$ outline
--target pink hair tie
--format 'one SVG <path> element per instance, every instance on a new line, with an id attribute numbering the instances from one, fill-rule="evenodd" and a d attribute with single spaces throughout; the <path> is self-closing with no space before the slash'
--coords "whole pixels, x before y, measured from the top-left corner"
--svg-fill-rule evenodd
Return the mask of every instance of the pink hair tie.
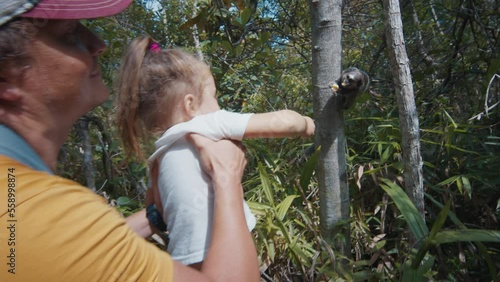
<path id="1" fill-rule="evenodd" d="M 161 48 L 158 43 L 154 42 L 151 45 L 150 43 L 149 50 L 152 52 L 156 53 L 161 51 Z"/>

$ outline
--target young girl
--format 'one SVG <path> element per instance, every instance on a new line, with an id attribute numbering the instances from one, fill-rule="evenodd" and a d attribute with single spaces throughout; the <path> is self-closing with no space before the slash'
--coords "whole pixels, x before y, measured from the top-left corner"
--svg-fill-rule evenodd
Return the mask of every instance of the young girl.
<path id="1" fill-rule="evenodd" d="M 155 143 L 156 150 L 148 159 L 149 166 L 159 163 L 158 183 L 163 209 L 163 215 L 169 235 L 168 251 L 174 259 L 188 265 L 200 266 L 205 257 L 210 243 L 213 207 L 212 180 L 201 169 L 196 151 L 185 138 L 187 134 L 198 133 L 214 140 L 226 139 L 239 140 L 246 138 L 272 138 L 302 136 L 307 137 L 314 133 L 315 126 L 312 119 L 289 110 L 258 114 L 245 114 L 233 113 L 220 110 L 216 96 L 215 84 L 209 66 L 192 55 L 177 49 L 163 50 L 149 37 L 139 37 L 132 42 L 125 54 L 118 81 L 119 102 L 118 107 L 118 125 L 124 145 L 132 155 L 142 157 L 139 141 L 152 134 L 164 133 Z M 255 218 L 245 203 L 244 207 L 249 231 L 255 226 Z"/>

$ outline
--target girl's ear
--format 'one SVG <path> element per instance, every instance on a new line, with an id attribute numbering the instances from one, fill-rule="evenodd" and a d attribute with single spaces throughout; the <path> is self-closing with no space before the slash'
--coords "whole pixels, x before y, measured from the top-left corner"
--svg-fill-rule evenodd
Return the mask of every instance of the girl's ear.
<path id="1" fill-rule="evenodd" d="M 182 105 L 183 111 L 186 116 L 190 118 L 192 118 L 197 115 L 196 114 L 199 107 L 198 102 L 196 98 L 193 94 L 188 94 L 184 96 Z"/>

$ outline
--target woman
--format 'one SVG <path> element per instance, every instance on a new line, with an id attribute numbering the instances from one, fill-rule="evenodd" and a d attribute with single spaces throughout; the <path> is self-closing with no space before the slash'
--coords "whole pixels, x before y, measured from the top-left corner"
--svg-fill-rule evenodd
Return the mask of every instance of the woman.
<path id="1" fill-rule="evenodd" d="M 138 236 L 128 225 L 145 237 L 152 233 L 144 211 L 129 218 L 129 224 L 102 199 L 77 183 L 53 175 L 59 150 L 78 118 L 107 99 L 108 91 L 101 78 L 97 58 L 105 49 L 104 42 L 79 22 L 79 18 L 93 18 L 113 15 L 127 7 L 130 1 L 81 0 L 2 0 L 0 7 L 0 148 L 0 262 L 0 281 L 258 281 L 259 277 L 255 247 L 246 227 L 242 203 L 241 176 L 246 162 L 241 148 L 230 141 L 212 142 L 200 136 L 190 136 L 191 141 L 200 152 L 203 166 L 214 182 L 216 202 L 212 240 L 209 253 L 200 273 L 171 260 L 169 256 Z"/>

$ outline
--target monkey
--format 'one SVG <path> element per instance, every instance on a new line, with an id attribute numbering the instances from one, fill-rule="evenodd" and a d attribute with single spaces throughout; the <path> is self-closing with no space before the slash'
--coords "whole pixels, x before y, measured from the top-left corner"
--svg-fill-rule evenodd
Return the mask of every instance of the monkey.
<path id="1" fill-rule="evenodd" d="M 353 106 L 358 95 L 368 90 L 369 82 L 369 76 L 364 72 L 354 67 L 350 67 L 343 71 L 341 76 L 331 87 L 332 91 L 338 93 L 342 98 L 342 107 L 345 111 Z"/>
<path id="2" fill-rule="evenodd" d="M 357 97 L 362 93 L 368 90 L 370 80 L 368 74 L 354 67 L 349 67 L 343 71 L 341 77 L 336 80 L 334 84 L 330 86 L 333 91 L 340 95 L 342 99 L 341 103 L 344 110 L 351 108 L 354 104 Z M 312 145 L 305 149 L 304 154 L 299 160 L 299 164 L 303 162 L 310 156 L 314 153 L 317 148 L 316 144 L 314 142 Z"/>

